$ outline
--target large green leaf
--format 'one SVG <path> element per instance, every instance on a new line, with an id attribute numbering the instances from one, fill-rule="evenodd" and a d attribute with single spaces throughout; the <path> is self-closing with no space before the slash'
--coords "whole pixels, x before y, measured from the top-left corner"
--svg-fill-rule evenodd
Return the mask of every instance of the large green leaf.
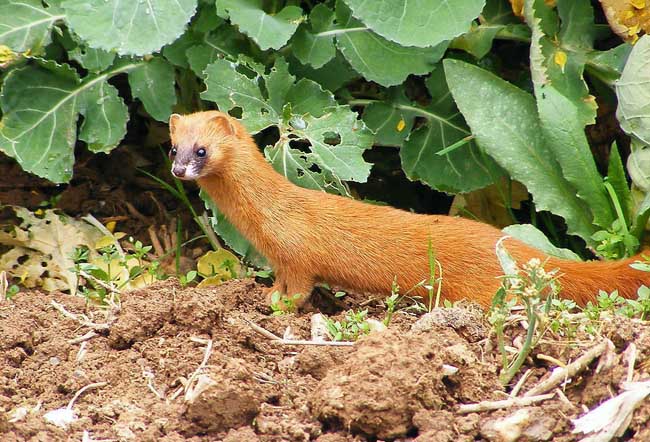
<path id="1" fill-rule="evenodd" d="M 541 130 L 534 98 L 524 91 L 480 68 L 457 60 L 446 59 L 444 65 L 448 85 L 459 108 L 468 123 L 480 146 L 504 168 L 508 171 L 512 178 L 524 184 L 532 194 L 538 210 L 548 210 L 566 219 L 569 233 L 579 235 L 589 244 L 594 243 L 590 236 L 595 230 L 589 209 L 576 195 L 575 189 L 563 176 L 553 153 L 546 145 Z"/>
<path id="2" fill-rule="evenodd" d="M 646 145 L 650 145 L 650 71 L 647 66 L 650 58 L 650 36 L 644 35 L 637 42 L 631 52 L 620 79 L 616 84 L 616 91 L 618 99 L 617 117 L 623 129 L 629 134 L 634 136 L 643 141 Z"/>
<path id="3" fill-rule="evenodd" d="M 581 261 L 580 257 L 569 249 L 559 248 L 552 244 L 545 234 L 534 226 L 530 224 L 516 224 L 505 227 L 502 231 L 507 234 L 531 246 L 540 250 L 550 256 L 554 256 L 559 258 L 568 260 Z"/>
<path id="4" fill-rule="evenodd" d="M 107 152 L 117 145 L 126 132 L 127 110 L 115 88 L 105 81 L 112 76 L 138 68 L 139 63 L 124 63 L 100 75 L 94 75 L 80 80 L 76 72 L 67 65 L 58 65 L 53 62 L 37 60 L 32 64 L 11 71 L 5 79 L 0 100 L 3 116 L 0 126 L 0 150 L 12 157 L 26 170 L 55 182 L 66 182 L 71 179 L 74 160 L 74 147 L 77 136 L 77 121 L 80 113 L 85 117 L 79 137 L 88 143 L 88 148 L 95 152 Z"/>
<path id="5" fill-rule="evenodd" d="M 167 61 L 161 57 L 154 57 L 145 61 L 138 67 L 130 72 L 128 78 L 133 96 L 139 99 L 143 102 L 145 108 L 152 117 L 159 121 L 168 121 L 173 106 L 176 102 L 175 85 L 175 79 L 173 67 Z"/>
<path id="6" fill-rule="evenodd" d="M 427 87 L 432 98 L 430 104 L 425 108 L 419 108 L 419 114 L 428 119 L 427 123 L 413 132 L 400 150 L 402 166 L 409 179 L 422 181 L 435 189 L 451 193 L 465 193 L 484 187 L 492 183 L 499 174 L 499 169 L 491 158 L 484 154 L 473 141 L 442 155 L 438 155 L 438 152 L 471 135 L 471 133 L 456 106 L 447 86 L 443 69 L 438 66 L 427 80 Z"/>
<path id="7" fill-rule="evenodd" d="M 61 4 L 66 14 L 66 19 L 73 31 L 80 35 L 91 47 L 117 51 L 120 54 L 143 55 L 158 51 L 161 47 L 176 40 L 183 32 L 190 19 L 194 14 L 197 6 L 197 0 L 109 0 L 102 1 L 94 0 L 64 0 Z"/>
<path id="8" fill-rule="evenodd" d="M 247 54 L 248 45 L 246 37 L 240 33 L 232 26 L 227 24 L 223 24 L 216 29 L 208 33 L 201 34 L 201 38 L 186 51 L 187 58 L 192 71 L 199 76 L 203 76 L 205 68 L 211 63 L 219 58 L 227 58 L 236 60 L 240 54 Z"/>
<path id="9" fill-rule="evenodd" d="M 100 72 L 112 65 L 115 59 L 115 53 L 106 51 L 101 49 L 89 48 L 83 46 L 79 46 L 68 52 L 69 56 L 80 64 L 86 69 L 92 72 Z"/>
<path id="10" fill-rule="evenodd" d="M 421 113 L 406 96 L 403 87 L 393 87 L 386 90 L 386 98 L 382 101 L 374 101 L 369 103 L 365 108 L 363 114 L 363 119 L 366 124 L 375 134 L 375 144 L 387 146 L 391 146 L 402 147 L 404 140 L 410 135 L 416 116 Z"/>
<path id="11" fill-rule="evenodd" d="M 311 79 L 319 84 L 325 89 L 332 91 L 336 91 L 345 84 L 359 77 L 359 75 L 349 64 L 341 54 L 337 51 L 336 56 L 322 67 L 317 69 L 305 64 L 300 63 L 296 58 L 290 58 L 290 71 L 298 77 Z"/>
<path id="12" fill-rule="evenodd" d="M 277 113 L 266 101 L 259 86 L 255 80 L 238 71 L 238 64 L 218 59 L 205 69 L 206 79 L 206 89 L 200 96 L 205 99 L 216 102 L 220 109 L 226 111 L 238 106 L 242 108 L 241 120 L 248 130 L 255 133 L 277 122 L 280 117 Z"/>
<path id="13" fill-rule="evenodd" d="M 543 33 L 545 29 L 555 29 L 558 17 L 554 16 L 554 11 L 541 0 L 526 2 L 526 18 L 532 29 L 531 54 L 531 69 L 541 126 L 548 148 L 552 151 L 562 170 L 564 177 L 576 189 L 577 195 L 591 208 L 594 223 L 602 228 L 608 228 L 614 220 L 614 214 L 600 174 L 597 169 L 585 132 L 585 125 L 595 121 L 595 99 L 591 96 L 582 76 L 585 61 L 584 50 L 590 49 L 594 35 L 593 12 L 588 0 L 570 0 L 570 5 L 564 0 L 558 2 L 562 20 L 560 35 Z"/>
<path id="14" fill-rule="evenodd" d="M 390 41 L 368 30 L 363 30 L 362 24 L 352 16 L 350 10 L 339 0 L 336 9 L 337 19 L 341 27 L 357 29 L 361 26 L 362 30 L 346 32 L 337 35 L 337 47 L 355 70 L 361 74 L 368 80 L 374 81 L 385 86 L 390 86 L 400 84 L 411 74 L 421 75 L 430 72 L 443 55 L 447 47 L 448 42 L 442 42 L 433 47 L 420 48 L 416 47 L 405 47 Z"/>
<path id="15" fill-rule="evenodd" d="M 338 106 L 331 93 L 324 91 L 318 84 L 305 78 L 295 83 L 295 79 L 288 71 L 288 66 L 282 58 L 278 58 L 274 67 L 269 73 L 251 74 L 247 66 L 219 59 L 207 67 L 206 91 L 202 94 L 203 98 L 216 102 L 221 110 L 228 111 L 236 107 L 241 108 L 242 122 L 252 134 L 270 126 L 277 126 L 281 137 L 275 145 L 265 147 L 266 155 L 275 168 L 297 184 L 307 187 L 341 193 L 347 193 L 342 181 L 366 181 L 371 166 L 362 158 L 363 151 L 372 145 L 372 136 L 365 126 L 347 106 Z"/>
<path id="16" fill-rule="evenodd" d="M 219 0 L 218 7 L 227 12 L 232 23 L 238 25 L 240 30 L 256 42 L 262 50 L 271 49 L 279 49 L 284 46 L 294 33 L 302 20 L 302 10 L 299 6 L 290 5 L 273 14 L 267 14 L 262 7 L 262 0 Z"/>
<path id="17" fill-rule="evenodd" d="M 65 17 L 59 9 L 54 7 L 44 8 L 40 0 L 4 0 L 0 6 L 0 45 L 4 45 L 16 52 L 24 52 L 30 49 L 33 54 L 50 42 L 50 31 L 53 24 Z"/>
<path id="18" fill-rule="evenodd" d="M 379 35 L 405 46 L 427 47 L 437 45 L 461 34 L 469 28 L 470 24 L 479 14 L 483 8 L 486 0 L 375 0 L 371 1 L 363 0 L 345 0 L 346 4 L 352 9 L 353 15 Z"/>
<path id="19" fill-rule="evenodd" d="M 316 68 L 320 68 L 332 59 L 336 54 L 336 50 L 333 39 L 333 36 L 320 33 L 325 33 L 333 28 L 334 16 L 334 12 L 323 4 L 318 4 L 311 12 L 309 18 L 309 23 L 302 23 L 292 38 L 292 44 L 293 54 L 304 64 L 308 64 Z"/>

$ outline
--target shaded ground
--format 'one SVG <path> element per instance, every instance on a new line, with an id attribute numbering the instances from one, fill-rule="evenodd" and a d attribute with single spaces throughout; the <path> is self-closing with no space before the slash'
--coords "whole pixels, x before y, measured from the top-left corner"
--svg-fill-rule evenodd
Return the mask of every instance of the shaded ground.
<path id="1" fill-rule="evenodd" d="M 301 346 L 276 343 L 254 331 L 246 321 L 250 321 L 280 336 L 290 333 L 296 339 L 310 339 L 311 314 L 271 316 L 261 294 L 261 287 L 252 280 L 233 281 L 212 289 L 182 288 L 173 280 L 122 295 L 121 308 L 106 331 L 96 326 L 107 323 L 107 315 L 76 296 L 23 292 L 13 301 L 0 304 L 0 441 L 81 441 L 86 430 L 91 438 L 130 441 L 315 441 L 326 442 L 379 440 L 434 441 L 514 440 L 511 434 L 522 434 L 520 440 L 581 440 L 571 432 L 571 419 L 618 393 L 628 370 L 622 354 L 631 341 L 637 345 L 634 380 L 647 379 L 650 365 L 650 327 L 625 320 L 615 325 L 603 324 L 602 334 L 610 337 L 615 347 L 564 386 L 565 399 L 558 396 L 536 405 L 468 414 L 458 413 L 458 404 L 508 398 L 497 378 L 497 353 L 480 316 L 470 309 L 441 310 L 427 322 L 398 312 L 388 330 L 367 335 L 352 347 Z M 566 362 L 575 359 L 593 344 L 574 346 L 553 342 L 542 343 L 522 371 L 532 370 L 521 391 L 525 392 L 545 377 L 554 365 L 539 354 Z M 65 430 L 44 421 L 44 413 L 66 406 L 79 389 L 93 383 L 107 383 L 85 391 L 72 406 L 78 418 Z M 636 411 L 624 439 L 650 440 L 646 422 L 650 416 L 650 403 L 644 402 Z M 83 314 L 94 323 L 97 335 L 84 341 L 72 341 L 94 328 L 67 317 L 53 307 L 52 300 L 74 314 Z M 384 318 L 381 308 L 370 303 L 370 316 Z M 202 370 L 197 371 L 205 357 L 208 340 L 213 348 Z"/>

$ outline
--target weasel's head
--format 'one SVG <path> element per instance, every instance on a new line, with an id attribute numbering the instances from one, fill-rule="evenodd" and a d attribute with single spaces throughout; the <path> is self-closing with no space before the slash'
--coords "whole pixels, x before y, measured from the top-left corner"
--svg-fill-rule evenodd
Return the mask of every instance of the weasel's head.
<path id="1" fill-rule="evenodd" d="M 175 177 L 185 180 L 194 180 L 218 173 L 220 168 L 228 161 L 229 155 L 236 144 L 238 131 L 241 130 L 238 122 L 226 114 L 216 111 L 207 111 L 182 116 L 178 114 L 172 114 L 169 121 L 171 140 L 171 148 L 169 154 L 172 164 L 171 172 Z"/>

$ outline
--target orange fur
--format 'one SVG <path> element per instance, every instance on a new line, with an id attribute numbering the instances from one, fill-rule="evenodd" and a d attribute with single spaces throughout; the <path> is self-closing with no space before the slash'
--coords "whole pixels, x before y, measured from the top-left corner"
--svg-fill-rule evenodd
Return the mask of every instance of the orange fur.
<path id="1" fill-rule="evenodd" d="M 442 297 L 451 301 L 468 298 L 488 307 L 500 283 L 498 276 L 503 274 L 495 254 L 495 243 L 504 235 L 500 230 L 488 225 L 462 218 L 415 214 L 389 207 L 368 204 L 343 197 L 298 187 L 276 172 L 267 162 L 250 136 L 237 120 L 219 112 L 212 111 L 172 117 L 170 121 L 172 143 L 179 151 L 204 146 L 208 153 L 204 167 L 196 180 L 231 222 L 270 262 L 276 273 L 276 281 L 272 289 L 285 294 L 309 295 L 315 283 L 324 282 L 355 291 L 381 293 L 389 293 L 395 275 L 402 289 L 406 290 L 429 278 L 429 239 L 443 271 Z M 610 291 L 617 289 L 622 296 L 633 297 L 641 284 L 650 284 L 650 274 L 629 268 L 632 259 L 615 262 L 576 262 L 551 258 L 546 265 L 547 271 L 559 267 L 561 274 L 562 296 L 572 299 L 581 305 L 594 298 L 599 289 Z M 504 245 L 520 264 L 534 257 L 545 259 L 545 254 L 514 239 L 508 239 Z M 421 286 L 415 293 L 426 298 L 427 290 Z"/>

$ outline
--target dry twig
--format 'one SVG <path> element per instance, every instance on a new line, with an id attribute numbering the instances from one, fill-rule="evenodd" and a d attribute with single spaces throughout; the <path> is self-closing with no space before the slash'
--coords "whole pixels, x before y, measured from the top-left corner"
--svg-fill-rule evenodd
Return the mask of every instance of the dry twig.
<path id="1" fill-rule="evenodd" d="M 531 397 L 545 393 L 553 389 L 565 380 L 574 376 L 579 372 L 587 368 L 587 367 L 592 361 L 603 353 L 608 347 L 608 340 L 604 340 L 590 349 L 577 359 L 564 367 L 558 367 L 553 370 L 550 376 L 525 393 L 523 397 Z"/>
<path id="2" fill-rule="evenodd" d="M 472 404 L 463 404 L 459 405 L 458 412 L 462 414 L 494 410 L 514 407 L 519 406 L 526 406 L 549 399 L 555 396 L 555 392 L 541 395 L 525 397 L 513 398 L 497 401 L 484 401 Z"/>
<path id="3" fill-rule="evenodd" d="M 306 345 L 329 346 L 353 346 L 355 342 L 343 341 L 320 341 L 298 340 L 291 340 L 282 338 L 265 329 L 254 323 L 245 319 L 243 319 L 254 331 L 269 339 L 273 342 L 275 342 L 286 345 Z"/>
<path id="4" fill-rule="evenodd" d="M 51 304 L 54 308 L 60 312 L 66 317 L 70 319 L 75 320 L 83 326 L 88 327 L 94 330 L 108 330 L 111 326 L 108 324 L 97 324 L 92 322 L 84 315 L 76 315 L 66 310 L 64 306 L 60 304 L 53 300 L 51 300 Z"/>

